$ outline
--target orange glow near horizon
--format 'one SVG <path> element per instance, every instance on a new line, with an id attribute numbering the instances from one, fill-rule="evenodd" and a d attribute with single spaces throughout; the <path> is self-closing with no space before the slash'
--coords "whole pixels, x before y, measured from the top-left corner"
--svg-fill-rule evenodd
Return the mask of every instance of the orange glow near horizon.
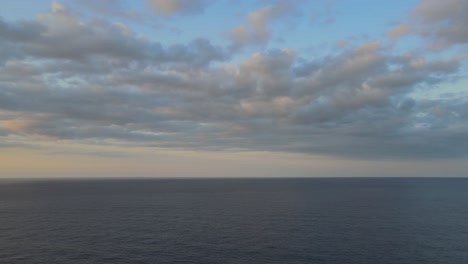
<path id="1" fill-rule="evenodd" d="M 37 149 L 8 148 L 0 153 L 1 178 L 81 178 L 104 177 L 160 177 L 164 178 L 179 177 L 343 177 L 352 176 L 356 177 L 381 176 L 442 176 L 448 173 L 455 176 L 463 176 L 464 171 L 463 160 L 440 161 L 436 162 L 424 161 L 367 161 L 305 155 L 265 152 L 225 152 L 183 151 L 143 148 L 96 147 L 96 146 L 73 144 L 68 145 L 58 144 L 50 144 Z"/>

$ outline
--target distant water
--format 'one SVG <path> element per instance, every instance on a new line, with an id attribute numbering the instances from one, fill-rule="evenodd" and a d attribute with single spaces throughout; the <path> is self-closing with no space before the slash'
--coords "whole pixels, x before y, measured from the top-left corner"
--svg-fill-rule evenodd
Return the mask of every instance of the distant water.
<path id="1" fill-rule="evenodd" d="M 163 180 L 109 180 L 0 182 L 0 263 L 207 263 L 338 263 L 342 264 L 385 263 L 468 263 L 468 179 L 356 179 L 235 179 Z"/>

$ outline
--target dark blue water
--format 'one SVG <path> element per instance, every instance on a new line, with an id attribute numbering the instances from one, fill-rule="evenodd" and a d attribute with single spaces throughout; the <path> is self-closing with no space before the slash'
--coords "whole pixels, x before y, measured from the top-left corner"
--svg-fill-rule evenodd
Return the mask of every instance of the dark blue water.
<path id="1" fill-rule="evenodd" d="M 0 182 L 0 263 L 238 263 L 457 263 L 468 264 L 468 179 L 357 179 L 250 179 L 194 180 L 115 180 Z"/>

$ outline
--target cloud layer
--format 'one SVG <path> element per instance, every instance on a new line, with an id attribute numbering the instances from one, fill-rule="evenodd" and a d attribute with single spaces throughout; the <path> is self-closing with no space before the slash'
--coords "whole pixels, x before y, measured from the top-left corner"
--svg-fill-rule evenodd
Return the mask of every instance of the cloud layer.
<path id="1" fill-rule="evenodd" d="M 414 94 L 447 82 L 454 81 L 463 69 L 466 58 L 457 53 L 446 56 L 426 56 L 420 52 L 397 53 L 382 40 L 369 41 L 337 50 L 332 54 L 312 59 L 303 57 L 294 50 L 286 48 L 254 53 L 236 63 L 229 63 L 228 48 L 212 44 L 208 39 L 199 38 L 185 44 L 167 46 L 139 35 L 124 25 L 95 18 L 84 19 L 60 4 L 53 4 L 51 12 L 38 15 L 36 20 L 11 22 L 0 19 L 0 131 L 1 147 L 33 141 L 58 141 L 67 140 L 97 144 L 185 149 L 224 150 L 230 151 L 253 150 L 318 154 L 359 158 L 410 158 L 419 159 L 465 157 L 468 153 L 468 98 L 456 94 L 438 98 L 417 98 Z M 432 43 L 444 45 L 467 45 L 466 17 L 455 10 L 440 7 L 437 1 L 426 0 L 421 2 L 411 14 L 419 19 L 417 26 L 423 28 L 437 25 L 431 35 L 399 27 L 387 34 L 393 38 L 408 34 L 423 34 Z M 283 1 L 250 13 L 247 22 L 231 30 L 229 34 L 236 46 L 265 42 L 271 37 L 267 24 L 287 13 Z M 204 1 L 148 1 L 159 12 L 167 15 L 202 12 Z M 463 8 L 466 1 L 451 0 L 456 7 Z"/>

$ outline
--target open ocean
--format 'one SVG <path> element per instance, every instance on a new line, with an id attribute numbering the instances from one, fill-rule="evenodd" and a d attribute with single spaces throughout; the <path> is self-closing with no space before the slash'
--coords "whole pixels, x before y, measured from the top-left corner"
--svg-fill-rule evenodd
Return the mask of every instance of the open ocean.
<path id="1" fill-rule="evenodd" d="M 0 181 L 0 263 L 10 264 L 45 263 L 271 263 L 329 263 L 352 264 L 412 263 L 468 264 L 468 179 L 416 178 L 346 178 L 316 179 L 255 179 L 113 180 L 72 180 Z"/>

